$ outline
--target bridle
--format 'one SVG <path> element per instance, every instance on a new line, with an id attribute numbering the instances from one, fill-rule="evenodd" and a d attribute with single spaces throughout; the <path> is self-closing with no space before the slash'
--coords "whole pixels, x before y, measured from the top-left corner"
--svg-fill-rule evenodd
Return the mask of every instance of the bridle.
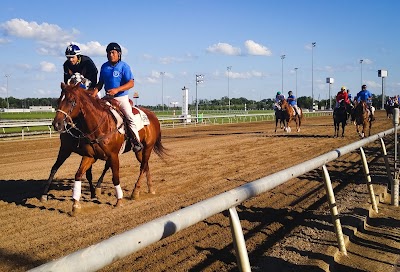
<path id="1" fill-rule="evenodd" d="M 118 131 L 118 128 L 114 129 L 116 130 L 111 132 L 97 138 L 93 140 L 90 139 L 90 136 L 96 132 L 100 127 L 107 115 L 106 111 L 102 114 L 102 118 L 97 124 L 96 128 L 92 131 L 89 133 L 85 133 L 81 130 L 77 126 L 70 115 L 77 104 L 75 100 L 70 101 L 72 102 L 67 102 L 71 104 L 71 107 L 68 113 L 60 109 L 55 110 L 65 115 L 64 120 L 63 118 L 64 124 L 64 128 L 66 129 L 60 133 L 66 133 L 70 134 L 73 138 L 79 139 L 83 138 L 88 140 L 91 143 L 99 143 L 102 139 L 107 137 L 110 133 L 115 133 L 113 132 Z M 72 129 L 74 129 L 79 132 L 78 136 L 72 133 Z M 69 128 L 66 126 L 70 126 Z"/>

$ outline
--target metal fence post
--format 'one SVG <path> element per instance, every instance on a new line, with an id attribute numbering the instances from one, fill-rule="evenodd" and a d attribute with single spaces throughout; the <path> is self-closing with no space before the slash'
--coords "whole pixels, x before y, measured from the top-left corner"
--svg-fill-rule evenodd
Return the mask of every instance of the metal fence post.
<path id="1" fill-rule="evenodd" d="M 244 237 L 237 212 L 235 207 L 231 207 L 230 209 L 229 207 L 230 219 L 230 223 L 233 241 L 234 246 L 236 254 L 237 262 L 239 270 L 239 271 L 244 272 L 251 271 L 249 260 Z"/>
<path id="2" fill-rule="evenodd" d="M 336 203 L 331 181 L 326 165 L 322 165 L 325 188 L 326 192 L 330 210 L 336 235 L 339 249 L 344 255 L 347 255 L 347 251 L 345 245 L 342 229 L 339 217 Z"/>
<path id="3" fill-rule="evenodd" d="M 393 116 L 394 134 L 394 162 L 395 160 L 394 167 L 394 179 L 392 180 L 391 187 L 391 204 L 395 206 L 399 206 L 399 174 L 397 170 L 398 155 L 397 153 L 398 149 L 398 145 L 397 130 L 399 122 L 399 109 L 395 108 L 393 112 Z"/>
<path id="4" fill-rule="evenodd" d="M 368 163 L 364 152 L 363 147 L 360 147 L 361 157 L 362 159 L 363 169 L 366 181 L 367 187 L 370 197 L 372 205 L 373 208 L 376 213 L 378 213 L 378 209 L 375 197 L 374 189 L 373 188 L 369 170 Z"/>

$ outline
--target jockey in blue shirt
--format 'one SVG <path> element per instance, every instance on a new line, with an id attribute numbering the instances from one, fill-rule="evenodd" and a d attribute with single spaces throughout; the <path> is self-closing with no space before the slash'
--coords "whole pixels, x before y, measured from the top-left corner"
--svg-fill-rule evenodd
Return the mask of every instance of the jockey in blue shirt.
<path id="1" fill-rule="evenodd" d="M 372 96 L 371 92 L 367 90 L 367 86 L 366 85 L 362 85 L 362 89 L 359 93 L 358 91 L 356 98 L 358 102 L 365 101 L 371 113 L 371 120 L 375 120 L 374 115 L 375 108 L 372 105 Z"/>
<path id="2" fill-rule="evenodd" d="M 297 107 L 296 97 L 294 96 L 292 91 L 290 91 L 288 92 L 288 96 L 287 100 L 289 105 L 292 106 L 295 111 L 296 114 L 299 115 L 300 115 L 300 112 L 298 106 Z"/>
<path id="3" fill-rule="evenodd" d="M 132 145 L 132 150 L 136 153 L 142 150 L 143 146 L 140 141 L 138 130 L 134 121 L 134 116 L 132 111 L 132 107 L 129 101 L 128 94 L 129 89 L 134 88 L 134 77 L 130 67 L 128 64 L 121 60 L 122 51 L 120 46 L 116 43 L 113 42 L 108 45 L 106 49 L 108 61 L 101 66 L 100 75 L 98 83 L 94 89 L 96 93 L 104 86 L 107 96 L 113 97 L 118 103 L 122 112 L 123 112 L 128 125 L 127 127 Z"/>

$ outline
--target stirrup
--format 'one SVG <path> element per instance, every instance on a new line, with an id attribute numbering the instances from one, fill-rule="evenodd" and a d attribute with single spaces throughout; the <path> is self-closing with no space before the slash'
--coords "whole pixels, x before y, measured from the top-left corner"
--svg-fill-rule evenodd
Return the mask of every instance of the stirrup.
<path id="1" fill-rule="evenodd" d="M 136 152 L 134 153 L 141 151 L 143 149 L 143 145 L 142 143 L 135 140 L 133 140 L 131 141 L 132 145 L 132 151 Z"/>

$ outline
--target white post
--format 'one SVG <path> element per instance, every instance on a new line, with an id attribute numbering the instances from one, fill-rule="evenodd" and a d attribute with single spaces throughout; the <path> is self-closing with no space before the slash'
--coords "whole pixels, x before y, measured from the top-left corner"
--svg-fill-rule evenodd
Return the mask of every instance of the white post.
<path id="1" fill-rule="evenodd" d="M 245 243 L 245 241 L 239 218 L 236 210 L 235 207 L 231 207 L 230 209 L 229 207 L 230 219 L 230 223 L 233 241 L 234 246 L 236 254 L 237 263 L 238 265 L 239 271 L 243 272 L 247 271 L 251 271 L 248 255 Z"/>
<path id="2" fill-rule="evenodd" d="M 322 167 L 324 175 L 324 183 L 328 201 L 330 210 L 337 239 L 339 250 L 345 255 L 347 255 L 347 251 L 345 245 L 342 229 L 340 221 L 338 214 L 337 206 L 336 204 L 333 190 L 332 185 L 328 171 L 326 165 L 323 165 Z"/>
<path id="3" fill-rule="evenodd" d="M 362 161 L 364 173 L 367 185 L 368 193 L 369 191 L 370 198 L 372 205 L 372 207 L 376 213 L 378 213 L 378 209 L 373 188 L 369 171 L 368 163 L 366 159 L 365 153 L 362 146 L 360 149 Z"/>
<path id="4" fill-rule="evenodd" d="M 399 122 L 399 109 L 395 107 L 393 114 L 394 134 L 394 149 L 395 147 L 394 154 L 394 159 L 395 163 L 394 168 L 394 174 L 395 176 L 391 184 L 391 204 L 395 206 L 399 206 L 399 176 L 397 172 L 397 165 L 398 157 L 397 153 L 398 149 L 397 130 Z"/>

